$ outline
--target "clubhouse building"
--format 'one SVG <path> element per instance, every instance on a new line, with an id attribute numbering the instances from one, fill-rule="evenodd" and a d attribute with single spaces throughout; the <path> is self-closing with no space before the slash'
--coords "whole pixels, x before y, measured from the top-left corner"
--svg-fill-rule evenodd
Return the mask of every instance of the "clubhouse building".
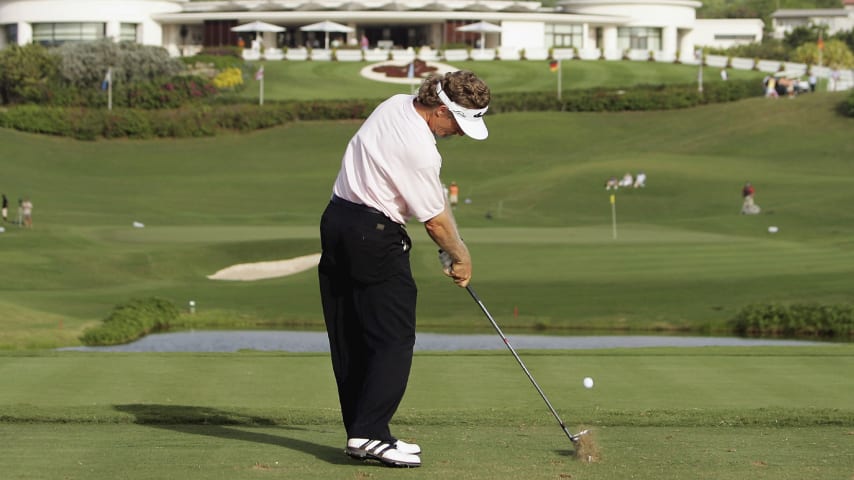
<path id="1" fill-rule="evenodd" d="M 723 47 L 762 40 L 764 23 L 757 19 L 698 20 L 695 14 L 701 3 L 695 0 L 558 0 L 553 8 L 536 1 L 491 0 L 59 0 L 0 0 L 0 45 L 37 43 L 50 45 L 107 38 L 165 47 L 173 56 L 192 55 L 206 47 L 245 45 L 247 58 L 255 55 L 269 59 L 290 58 L 286 53 L 309 49 L 327 50 L 326 38 L 332 38 L 328 49 L 367 51 L 470 49 L 477 58 L 539 58 L 552 48 L 574 51 L 582 58 L 618 59 L 627 54 L 654 55 L 658 60 L 691 59 L 699 46 Z M 285 29 L 281 31 L 235 33 L 231 28 L 257 20 Z M 300 27 L 327 20 L 349 27 L 347 32 L 304 31 Z M 460 27 L 486 21 L 495 32 L 463 32 Z"/>

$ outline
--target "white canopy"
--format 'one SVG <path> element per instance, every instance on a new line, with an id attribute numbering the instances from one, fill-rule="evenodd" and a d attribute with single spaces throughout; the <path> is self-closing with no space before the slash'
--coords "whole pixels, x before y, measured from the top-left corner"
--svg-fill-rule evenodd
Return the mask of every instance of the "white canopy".
<path id="1" fill-rule="evenodd" d="M 502 27 L 494 24 L 483 21 L 459 27 L 455 30 L 462 32 L 481 32 L 480 47 L 482 51 L 484 49 L 485 41 L 485 33 L 498 33 L 502 32 Z"/>
<path id="2" fill-rule="evenodd" d="M 325 32 L 325 49 L 329 48 L 329 32 L 342 33 L 347 33 L 352 32 L 356 29 L 345 25 L 330 21 L 324 21 L 312 24 L 301 27 L 300 30 L 304 31 Z"/>
<path id="3" fill-rule="evenodd" d="M 230 29 L 232 32 L 256 32 L 256 39 L 259 37 L 261 32 L 283 32 L 287 28 L 276 25 L 259 21 L 253 21 L 253 22 L 236 26 Z"/>

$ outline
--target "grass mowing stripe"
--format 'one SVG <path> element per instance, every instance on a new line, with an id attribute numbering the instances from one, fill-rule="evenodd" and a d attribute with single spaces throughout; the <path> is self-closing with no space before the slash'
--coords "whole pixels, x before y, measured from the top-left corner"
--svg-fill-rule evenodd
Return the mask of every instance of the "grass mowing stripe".
<path id="1" fill-rule="evenodd" d="M 596 434 L 604 453 L 601 464 L 585 464 L 568 457 L 566 441 L 553 427 L 518 425 L 510 428 L 456 425 L 402 429 L 402 437 L 418 441 L 425 450 L 423 467 L 405 472 L 406 477 L 421 479 L 450 478 L 469 480 L 504 478 L 548 479 L 561 478 L 584 478 L 594 480 L 620 478 L 679 479 L 690 478 L 732 480 L 744 478 L 786 480 L 809 478 L 848 478 L 852 457 L 846 429 L 829 427 L 795 429 L 714 427 L 687 429 L 667 427 L 651 428 L 602 428 Z M 334 426 L 290 427 L 193 426 L 101 425 L 46 425 L 0 426 L 0 435 L 17 439 L 0 452 L 0 468 L 12 479 L 85 478 L 95 480 L 115 478 L 118 471 L 123 478 L 136 480 L 165 478 L 242 480 L 270 476 L 287 479 L 369 478 L 400 479 L 402 471 L 351 461 L 341 452 L 342 432 Z"/>

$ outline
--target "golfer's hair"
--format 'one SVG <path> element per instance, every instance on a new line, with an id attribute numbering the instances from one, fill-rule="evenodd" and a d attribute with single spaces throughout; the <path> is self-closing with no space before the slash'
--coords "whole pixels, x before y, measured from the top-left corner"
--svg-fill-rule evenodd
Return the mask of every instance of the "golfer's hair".
<path id="1" fill-rule="evenodd" d="M 443 105 L 436 91 L 436 83 L 441 82 L 442 88 L 451 100 L 464 107 L 474 109 L 487 107 L 491 99 L 489 87 L 471 71 L 454 71 L 443 75 L 435 74 L 430 75 L 421 85 L 417 94 L 418 103 L 430 107 Z"/>

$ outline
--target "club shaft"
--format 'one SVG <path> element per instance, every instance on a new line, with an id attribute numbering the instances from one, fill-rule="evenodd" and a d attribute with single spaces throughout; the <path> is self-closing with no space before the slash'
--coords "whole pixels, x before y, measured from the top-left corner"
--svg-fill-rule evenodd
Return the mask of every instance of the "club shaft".
<path id="1" fill-rule="evenodd" d="M 570 433 L 564 422 L 559 415 L 520 357 L 484 304 L 470 285 L 465 288 L 479 306 L 514 357 L 523 370 L 527 377 L 535 388 L 566 435 L 573 442 L 577 442 L 577 436 Z"/>

